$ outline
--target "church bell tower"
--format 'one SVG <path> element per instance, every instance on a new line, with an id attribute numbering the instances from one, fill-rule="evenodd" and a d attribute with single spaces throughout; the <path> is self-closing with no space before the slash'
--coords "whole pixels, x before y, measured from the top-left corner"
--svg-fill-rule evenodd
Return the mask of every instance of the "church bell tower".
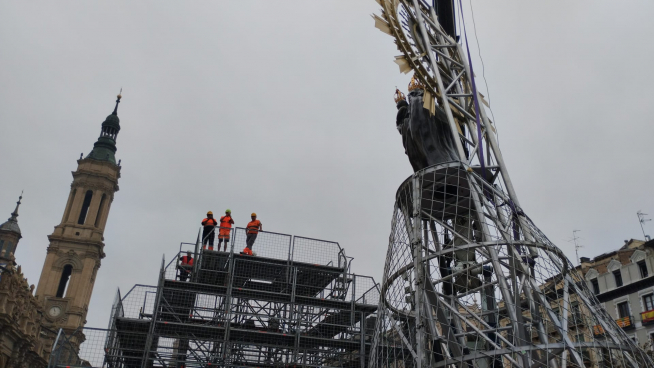
<path id="1" fill-rule="evenodd" d="M 101 133 L 90 154 L 84 158 L 79 157 L 77 170 L 72 173 L 73 180 L 61 222 L 49 237 L 49 245 L 44 265 L 38 284 L 36 295 L 44 308 L 46 321 L 44 325 L 54 329 L 63 328 L 67 334 L 72 334 L 77 328 L 85 325 L 88 308 L 98 270 L 105 255 L 103 234 L 115 192 L 119 190 L 120 167 L 115 158 L 117 136 L 120 128 L 117 110 L 121 97 L 119 93 L 114 111 L 102 123 Z"/>

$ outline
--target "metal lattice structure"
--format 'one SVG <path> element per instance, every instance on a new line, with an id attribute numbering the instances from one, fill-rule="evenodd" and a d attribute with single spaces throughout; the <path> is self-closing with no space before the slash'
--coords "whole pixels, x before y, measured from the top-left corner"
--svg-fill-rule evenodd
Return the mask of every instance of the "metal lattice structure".
<path id="1" fill-rule="evenodd" d="M 474 86 L 470 64 L 459 43 L 443 31 L 433 7 L 420 0 L 378 0 L 382 8 L 382 17 L 374 16 L 377 28 L 392 36 L 402 55 L 395 58 L 402 72 L 413 71 L 424 89 L 424 107 L 429 110 L 442 109 L 456 144 L 459 161 L 441 163 L 418 171 L 401 185 L 397 192 L 370 366 L 378 367 L 654 367 L 652 362 L 603 309 L 578 272 L 560 250 L 538 229 L 521 208 L 500 152 L 494 128 L 484 109 L 483 99 Z"/>
<path id="2" fill-rule="evenodd" d="M 256 256 L 243 255 L 236 251 L 245 247 L 246 229 L 232 228 L 228 252 L 202 250 L 200 240 L 196 244 L 182 243 L 179 254 L 166 265 L 163 261 L 157 286 L 137 285 L 122 297 L 118 291 L 112 312 L 109 328 L 101 331 L 103 348 L 84 348 L 98 345 L 97 339 L 89 340 L 82 344 L 79 356 L 68 353 L 52 364 L 53 368 L 86 362 L 84 366 L 122 368 L 169 367 L 266 367 L 293 366 L 316 367 L 366 367 L 370 355 L 380 289 L 372 278 L 351 273 L 351 260 L 337 242 L 260 231 L 254 245 Z M 184 268 L 179 259 L 190 251 L 195 261 L 192 267 Z"/>

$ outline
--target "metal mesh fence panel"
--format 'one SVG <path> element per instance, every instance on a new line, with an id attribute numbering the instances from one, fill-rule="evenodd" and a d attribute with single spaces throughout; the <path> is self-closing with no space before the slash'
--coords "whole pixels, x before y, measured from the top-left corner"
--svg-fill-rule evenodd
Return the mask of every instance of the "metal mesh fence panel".
<path id="1" fill-rule="evenodd" d="M 252 250 L 257 256 L 261 257 L 284 260 L 288 260 L 290 256 L 291 244 L 292 235 L 280 234 L 271 232 L 259 231 L 253 242 Z M 247 244 L 248 235 L 245 228 L 236 228 L 234 236 L 234 253 L 241 253 Z"/>
<path id="2" fill-rule="evenodd" d="M 295 262 L 299 262 L 337 267 L 345 267 L 345 258 L 338 243 L 329 241 L 314 239 L 303 237 L 295 236 L 293 240 L 293 253 L 292 257 Z"/>

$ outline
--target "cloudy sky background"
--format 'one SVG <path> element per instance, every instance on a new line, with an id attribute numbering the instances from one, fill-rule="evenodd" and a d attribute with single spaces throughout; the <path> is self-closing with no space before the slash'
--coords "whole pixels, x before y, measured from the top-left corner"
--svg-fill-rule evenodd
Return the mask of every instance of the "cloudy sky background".
<path id="1" fill-rule="evenodd" d="M 134 283 L 155 284 L 163 253 L 169 261 L 182 241 L 193 241 L 205 212 L 232 209 L 237 226 L 246 225 L 250 211 L 258 212 L 266 230 L 338 241 L 354 258 L 353 271 L 381 279 L 396 188 L 412 172 L 394 124 L 395 108 L 392 97 L 395 85 L 405 90 L 410 76 L 401 75 L 392 58 L 398 54 L 392 39 L 374 28 L 370 14 L 379 10 L 375 1 L 213 1 L 1 2 L 0 12 L 0 215 L 8 217 L 21 190 L 26 190 L 18 221 L 24 233 L 16 255 L 31 283 L 36 283 L 46 254 L 47 237 L 61 218 L 79 153 L 88 154 L 120 88 L 124 88 L 117 158 L 122 159 L 122 175 L 105 234 L 107 255 L 98 276 L 88 318 L 90 326 L 105 327 L 116 287 L 126 292 Z M 654 2 L 583 1 L 565 2 L 472 1 L 484 69 L 483 74 L 467 0 L 463 2 L 478 84 L 490 99 L 505 160 L 524 209 L 536 223 L 573 260 L 572 230 L 581 229 L 582 255 L 592 257 L 623 245 L 623 239 L 643 238 L 635 211 L 654 212 L 651 108 L 654 55 L 652 51 Z M 654 224 L 646 223 L 646 230 L 654 236 Z"/>

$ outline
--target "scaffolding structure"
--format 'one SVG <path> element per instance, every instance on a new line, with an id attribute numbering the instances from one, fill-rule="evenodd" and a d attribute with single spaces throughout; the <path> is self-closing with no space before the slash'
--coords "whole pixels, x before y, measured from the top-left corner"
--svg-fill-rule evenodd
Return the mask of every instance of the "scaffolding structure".
<path id="1" fill-rule="evenodd" d="M 392 222 L 370 367 L 525 367 L 654 367 L 650 359 L 607 314 L 570 261 L 535 225 L 521 208 L 499 148 L 494 126 L 485 112 L 483 96 L 476 89 L 469 57 L 464 53 L 462 45 L 442 28 L 434 7 L 421 0 L 377 0 L 383 10 L 381 16 L 374 16 L 376 27 L 393 37 L 402 55 L 395 58 L 402 72 L 415 72 L 411 88 L 424 90 L 424 109 L 439 113 L 452 136 L 458 160 L 437 163 L 418 170 L 398 188 Z M 465 21 L 463 27 L 460 39 L 465 40 Z"/>
<path id="2" fill-rule="evenodd" d="M 378 286 L 371 277 L 351 273 L 352 258 L 346 256 L 339 243 L 277 233 L 260 231 L 254 245 L 257 256 L 243 255 L 233 249 L 245 248 L 246 230 L 241 228 L 231 229 L 230 250 L 226 252 L 202 250 L 200 239 L 196 244 L 181 243 L 179 254 L 167 263 L 162 262 L 158 286 L 137 285 L 123 296 L 118 292 L 112 310 L 109 328 L 105 331 L 101 359 L 96 348 L 92 356 L 83 343 L 81 353 L 89 355 L 77 357 L 76 362 L 88 362 L 85 366 L 121 368 L 170 367 L 277 367 L 286 366 L 325 367 L 366 367 L 370 352 L 379 296 Z M 180 258 L 190 252 L 194 259 L 193 266 L 188 268 L 180 264 Z M 58 361 L 52 367 L 65 366 L 67 362 Z"/>

